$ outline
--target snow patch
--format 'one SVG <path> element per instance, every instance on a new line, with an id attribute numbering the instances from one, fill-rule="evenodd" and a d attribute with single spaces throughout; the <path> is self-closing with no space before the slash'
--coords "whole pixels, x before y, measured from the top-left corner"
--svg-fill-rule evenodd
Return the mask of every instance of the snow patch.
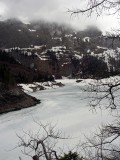
<path id="1" fill-rule="evenodd" d="M 70 34 L 66 34 L 65 37 L 72 37 L 74 35 Z"/>
<path id="2" fill-rule="evenodd" d="M 85 42 L 90 42 L 90 37 L 84 37 L 83 40 Z"/>
<path id="3" fill-rule="evenodd" d="M 35 82 L 31 84 L 18 84 L 18 86 L 22 87 L 23 91 L 27 93 L 30 92 L 35 92 L 40 90 L 51 89 L 51 88 L 55 89 L 63 86 L 62 83 L 59 83 L 55 81 L 49 81 L 45 82 Z"/>
<path id="4" fill-rule="evenodd" d="M 32 29 L 27 29 L 31 32 L 36 32 L 36 30 Z"/>

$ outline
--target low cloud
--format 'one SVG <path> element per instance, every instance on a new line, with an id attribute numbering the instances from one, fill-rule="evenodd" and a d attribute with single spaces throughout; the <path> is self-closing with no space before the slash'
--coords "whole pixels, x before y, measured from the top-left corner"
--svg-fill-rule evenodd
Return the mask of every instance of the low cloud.
<path id="1" fill-rule="evenodd" d="M 68 13 L 67 12 L 68 9 L 75 9 L 81 7 L 84 3 L 86 1 L 82 0 L 39 0 L 1 0 L 0 3 L 0 14 L 2 17 L 11 18 L 20 18 L 20 19 L 25 21 L 32 20 L 46 20 L 51 22 L 66 23 L 71 25 L 77 28 L 78 29 L 83 29 L 88 25 L 92 25 L 94 24 L 100 26 L 102 30 L 105 30 L 110 28 L 112 23 L 111 24 L 111 19 L 112 18 L 108 19 L 105 17 L 99 18 L 101 19 L 96 19 L 94 15 L 93 16 L 89 18 L 85 16 L 81 15 L 80 14 L 77 18 L 77 15 L 72 16 Z M 113 27 L 115 26 L 115 28 L 117 24 L 114 24 Z M 115 16 L 113 21 L 115 22 Z M 106 22 L 107 19 L 107 24 Z"/>

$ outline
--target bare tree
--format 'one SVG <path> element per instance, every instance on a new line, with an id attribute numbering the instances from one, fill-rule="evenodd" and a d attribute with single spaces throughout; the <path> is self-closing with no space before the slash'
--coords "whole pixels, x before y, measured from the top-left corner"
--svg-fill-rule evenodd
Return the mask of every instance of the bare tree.
<path id="1" fill-rule="evenodd" d="M 81 148 L 80 150 L 84 151 L 84 156 L 85 160 L 120 160 L 120 117 L 119 113 L 120 107 L 120 79 L 117 77 L 111 77 L 111 78 L 99 80 L 96 80 L 96 83 L 89 83 L 89 88 L 85 88 L 87 89 L 84 91 L 91 92 L 90 96 L 88 97 L 91 99 L 90 104 L 91 108 L 96 110 L 97 107 L 100 107 L 102 109 L 104 108 L 117 111 L 115 115 L 115 119 L 113 123 L 111 124 L 107 124 L 101 127 L 100 131 L 99 132 L 94 134 L 93 136 L 89 138 L 87 137 L 85 142 L 79 147 Z"/>
<path id="2" fill-rule="evenodd" d="M 102 102 L 103 102 L 106 98 L 108 103 L 104 104 L 106 107 L 107 108 L 115 109 L 118 108 L 119 104 L 119 99 L 120 93 L 119 95 L 120 85 L 120 80 L 114 80 L 111 82 L 100 82 L 95 85 L 92 85 L 91 83 L 91 92 L 94 92 L 94 99 L 92 96 L 92 100 L 90 104 L 90 105 L 95 108 L 97 106 L 103 106 Z M 82 7 L 84 8 L 73 10 L 69 9 L 68 12 L 70 12 L 72 14 L 78 14 L 82 13 L 83 14 L 88 14 L 90 17 L 93 12 L 96 13 L 97 16 L 100 16 L 103 12 L 103 14 L 112 15 L 117 14 L 119 18 L 120 14 L 120 0 L 86 0 L 85 6 Z M 113 34 L 107 33 L 106 38 L 112 39 L 112 48 L 113 46 L 114 41 L 117 37 L 117 39 L 120 39 L 120 30 L 114 30 L 114 32 Z M 119 21 L 119 19 L 116 19 L 116 21 Z"/>
<path id="3" fill-rule="evenodd" d="M 103 107 L 118 110 L 118 114 L 116 115 L 117 123 L 110 124 L 102 127 L 99 134 L 95 134 L 93 138 L 94 139 L 87 139 L 87 141 L 84 145 L 84 149 L 87 150 L 85 153 L 88 154 L 87 159 L 96 160 L 119 160 L 120 158 L 120 148 L 119 144 L 120 140 L 120 118 L 119 113 L 120 105 L 120 80 L 115 80 L 115 79 L 111 81 L 105 81 L 107 82 L 101 81 L 97 82 L 95 85 L 91 84 L 90 83 L 90 88 L 91 88 L 90 92 L 92 92 L 91 96 L 92 100 L 90 102 L 90 106 L 95 109 L 99 106 L 101 108 Z M 86 2 L 88 2 L 87 6 L 84 8 L 73 10 L 67 10 L 72 14 L 80 14 L 80 13 L 84 14 L 88 14 L 88 16 L 92 16 L 91 15 L 94 11 L 98 17 L 99 16 L 103 13 L 103 14 L 112 15 L 116 14 L 119 18 L 120 14 L 120 1 L 118 0 L 89 0 Z M 120 35 L 119 30 L 118 30 L 113 33 L 115 34 L 109 34 L 105 37 L 112 39 L 112 48 L 115 38 L 119 39 Z"/>
<path id="4" fill-rule="evenodd" d="M 119 144 L 120 138 L 120 123 L 119 121 L 114 124 L 107 125 L 102 127 L 99 132 L 100 133 L 93 134 L 95 135 L 91 138 L 87 138 L 87 141 L 80 146 L 81 150 L 85 151 L 84 152 L 85 158 L 87 160 L 120 160 L 120 148 Z"/>
<path id="5" fill-rule="evenodd" d="M 64 137 L 61 137 L 61 133 L 58 131 L 56 131 L 54 126 L 51 126 L 51 124 L 44 125 L 41 123 L 35 122 L 39 125 L 39 129 L 37 133 L 32 133 L 31 131 L 27 132 L 26 133 L 25 131 L 23 136 L 17 135 L 19 139 L 18 146 L 19 147 L 23 147 L 22 153 L 26 155 L 31 157 L 34 160 L 39 160 L 39 158 L 45 158 L 46 160 L 50 160 L 54 159 L 58 160 L 60 157 L 56 151 L 55 148 L 57 143 L 59 139 L 68 139 Z"/>
<path id="6" fill-rule="evenodd" d="M 93 84 L 91 83 L 89 84 L 90 92 L 91 92 L 93 93 L 89 96 L 90 100 L 90 106 L 94 108 L 98 107 L 102 108 L 103 107 L 111 109 L 118 109 L 119 111 L 120 107 L 120 92 L 119 94 L 120 90 L 120 80 L 116 77 L 112 77 L 108 79 L 97 80 L 97 82 Z"/>

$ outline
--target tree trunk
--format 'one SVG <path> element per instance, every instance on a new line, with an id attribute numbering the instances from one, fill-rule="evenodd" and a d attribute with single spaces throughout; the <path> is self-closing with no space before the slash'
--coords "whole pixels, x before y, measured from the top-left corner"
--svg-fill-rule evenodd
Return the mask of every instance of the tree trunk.
<path id="1" fill-rule="evenodd" d="M 36 154 L 34 157 L 33 155 L 33 160 L 39 160 L 39 158 Z"/>

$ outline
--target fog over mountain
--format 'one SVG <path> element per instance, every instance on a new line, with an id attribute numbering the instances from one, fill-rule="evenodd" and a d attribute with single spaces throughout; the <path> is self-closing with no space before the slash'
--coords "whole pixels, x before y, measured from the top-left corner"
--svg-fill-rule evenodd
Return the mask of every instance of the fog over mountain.
<path id="1" fill-rule="evenodd" d="M 104 15 L 98 18 L 94 15 L 91 15 L 93 16 L 88 18 L 88 17 L 81 15 L 74 15 L 72 16 L 67 12 L 69 8 L 70 9 L 83 8 L 85 1 L 83 0 L 74 0 L 76 1 L 70 0 L 43 0 L 18 0 L 1 0 L 0 3 L 0 10 L 1 20 L 5 19 L 6 18 L 18 18 L 22 20 L 23 22 L 27 23 L 32 20 L 46 20 L 51 22 L 66 23 L 73 26 L 78 29 L 84 29 L 88 24 L 93 25 L 93 24 L 98 26 L 104 31 L 110 30 L 111 28 L 115 28 L 119 25 L 118 24 L 116 21 L 116 17 L 114 16 L 110 16 L 108 17 Z"/>

